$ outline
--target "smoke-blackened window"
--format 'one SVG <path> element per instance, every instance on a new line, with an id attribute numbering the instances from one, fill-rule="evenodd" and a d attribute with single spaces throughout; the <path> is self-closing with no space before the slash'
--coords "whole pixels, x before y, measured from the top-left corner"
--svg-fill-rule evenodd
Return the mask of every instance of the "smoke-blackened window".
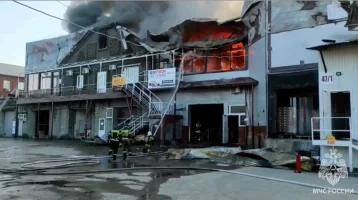
<path id="1" fill-rule="evenodd" d="M 108 39 L 106 35 L 99 35 L 99 42 L 98 40 L 99 45 L 99 49 L 106 49 L 107 47 L 107 45 Z"/>

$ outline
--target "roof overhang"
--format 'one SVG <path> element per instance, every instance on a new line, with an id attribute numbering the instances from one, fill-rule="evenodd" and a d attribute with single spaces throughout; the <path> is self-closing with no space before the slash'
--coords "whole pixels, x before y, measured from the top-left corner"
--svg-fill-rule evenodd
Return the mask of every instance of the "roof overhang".
<path id="1" fill-rule="evenodd" d="M 337 47 L 349 44 L 358 44 L 358 40 L 353 40 L 355 41 L 348 41 L 336 42 L 322 45 L 310 47 L 305 49 L 312 50 L 325 50 L 331 48 Z"/>
<path id="2" fill-rule="evenodd" d="M 180 83 L 180 89 L 186 89 L 205 88 L 218 88 L 229 87 L 248 86 L 256 86 L 258 83 L 258 81 L 250 77 L 238 77 L 240 78 L 226 79 L 213 80 L 203 81 L 183 82 Z"/>

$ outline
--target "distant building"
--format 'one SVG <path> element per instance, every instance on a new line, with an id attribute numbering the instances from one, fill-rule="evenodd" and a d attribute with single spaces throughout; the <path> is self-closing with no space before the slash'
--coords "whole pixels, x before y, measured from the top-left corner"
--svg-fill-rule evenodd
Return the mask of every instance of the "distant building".
<path id="1" fill-rule="evenodd" d="M 15 95 L 15 89 L 24 90 L 24 72 L 25 68 L 21 66 L 7 64 L 3 63 L 0 63 L 0 97 L 5 97 L 11 94 Z"/>
<path id="2" fill-rule="evenodd" d="M 12 65 L 8 64 L 0 63 L 0 136 L 4 136 L 9 137 L 14 134 L 14 126 L 13 121 L 17 118 L 15 117 L 16 109 L 16 97 L 18 93 L 24 90 L 24 67 L 20 66 Z"/>

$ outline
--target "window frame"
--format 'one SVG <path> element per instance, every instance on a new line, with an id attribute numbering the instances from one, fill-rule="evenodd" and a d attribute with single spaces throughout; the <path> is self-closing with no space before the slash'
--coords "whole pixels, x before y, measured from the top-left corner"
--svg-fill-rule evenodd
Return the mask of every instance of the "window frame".
<path id="1" fill-rule="evenodd" d="M 204 71 L 202 72 L 194 72 L 193 69 L 194 65 L 193 67 L 194 62 L 192 62 L 192 66 L 190 66 L 191 70 L 191 72 L 186 72 L 185 69 L 185 65 L 183 66 L 184 68 L 184 75 L 195 75 L 200 74 L 219 73 L 236 71 L 243 71 L 248 70 L 248 59 L 246 58 L 247 56 L 247 48 L 245 45 L 245 47 L 237 49 L 234 49 L 230 48 L 229 52 L 241 50 L 245 52 L 244 55 L 245 56 L 244 63 L 245 67 L 241 69 L 232 69 L 232 56 L 230 59 L 230 70 L 223 70 L 220 65 L 220 70 L 214 71 L 208 71 L 208 57 L 209 51 L 204 51 L 205 59 L 205 64 Z M 221 58 L 223 55 L 224 51 L 220 52 L 220 54 Z M 194 59 L 193 56 L 192 59 Z M 187 57 L 186 59 L 188 59 Z"/>
<path id="2" fill-rule="evenodd" d="M 84 75 L 77 75 L 76 80 L 76 88 L 79 89 L 83 89 L 84 85 Z"/>
<path id="3" fill-rule="evenodd" d="M 24 82 L 18 82 L 18 90 L 23 91 L 25 90 L 25 86 Z M 20 87 L 21 86 L 23 87 Z"/>
<path id="4" fill-rule="evenodd" d="M 11 89 L 11 81 L 7 80 L 3 80 L 3 89 L 10 91 Z M 8 85 L 8 88 L 4 86 Z"/>

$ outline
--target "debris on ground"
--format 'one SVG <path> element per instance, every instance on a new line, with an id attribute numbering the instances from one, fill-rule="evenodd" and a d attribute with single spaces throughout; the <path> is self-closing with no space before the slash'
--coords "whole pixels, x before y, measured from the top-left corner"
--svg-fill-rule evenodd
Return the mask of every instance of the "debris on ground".
<path id="1" fill-rule="evenodd" d="M 225 164 L 233 166 L 237 165 L 248 166 L 275 167 L 283 166 L 288 167 L 295 166 L 296 162 L 296 155 L 286 153 L 276 152 L 271 149 L 255 149 L 243 150 L 239 147 L 234 147 L 230 148 L 226 147 L 211 147 L 207 148 L 203 148 L 193 149 L 188 148 L 184 149 L 169 149 L 167 153 L 167 159 L 173 159 L 177 160 L 182 159 L 208 159 L 221 164 Z M 314 163 L 312 158 L 304 156 L 301 156 L 302 164 L 302 169 L 306 171 L 311 171 Z"/>

